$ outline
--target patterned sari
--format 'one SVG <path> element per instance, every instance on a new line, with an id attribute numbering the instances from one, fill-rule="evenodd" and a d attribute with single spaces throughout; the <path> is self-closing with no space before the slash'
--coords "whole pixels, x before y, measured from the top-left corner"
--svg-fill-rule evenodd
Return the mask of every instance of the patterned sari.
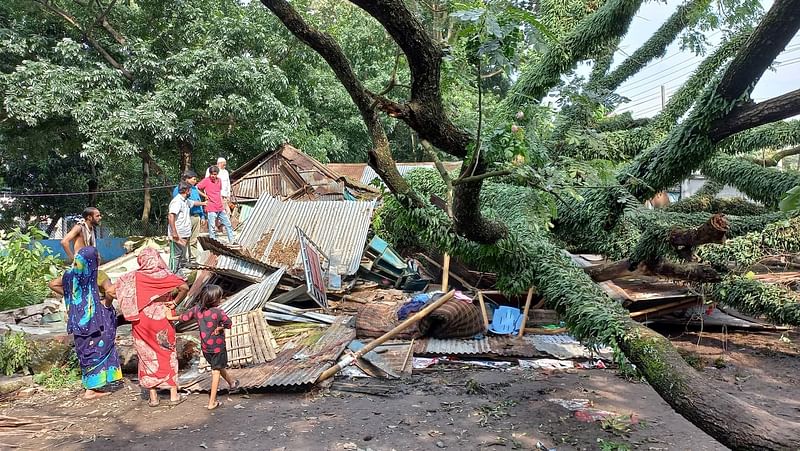
<path id="1" fill-rule="evenodd" d="M 116 314 L 113 307 L 107 307 L 100 302 L 97 280 L 98 276 L 98 254 L 95 247 L 82 247 L 75 258 L 73 265 L 62 277 L 65 300 L 68 311 L 67 332 L 74 337 L 75 347 L 82 373 L 82 381 L 85 389 L 96 389 L 123 378 L 118 355 L 115 347 L 116 325 Z"/>
<path id="2" fill-rule="evenodd" d="M 155 249 L 145 248 L 138 257 L 139 269 L 125 274 L 116 281 L 116 293 L 120 303 L 120 308 L 125 318 L 132 323 L 132 333 L 134 345 L 138 358 L 138 376 L 140 385 L 145 388 L 165 388 L 177 386 L 176 378 L 178 371 L 175 331 L 171 322 L 167 320 L 163 303 L 169 300 L 171 291 L 186 282 L 169 271 L 166 264 Z"/>

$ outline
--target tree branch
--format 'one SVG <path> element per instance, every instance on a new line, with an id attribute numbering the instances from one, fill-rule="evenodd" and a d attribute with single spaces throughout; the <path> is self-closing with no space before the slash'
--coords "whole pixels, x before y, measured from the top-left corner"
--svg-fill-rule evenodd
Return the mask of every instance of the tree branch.
<path id="1" fill-rule="evenodd" d="M 749 96 L 750 91 L 766 69 L 800 28 L 800 0 L 776 0 L 743 47 L 724 71 L 718 84 L 710 86 L 697 102 L 694 110 L 686 120 L 670 131 L 669 135 L 657 145 L 638 155 L 628 167 L 618 175 L 618 181 L 628 187 L 629 191 L 641 201 L 682 179 L 713 156 L 713 145 L 730 134 L 785 117 L 789 111 L 796 111 L 798 101 L 791 93 L 755 106 L 737 104 Z M 728 124 L 724 128 L 718 124 Z"/>
<path id="2" fill-rule="evenodd" d="M 784 49 L 800 28 L 800 0 L 776 0 L 759 24 L 741 51 L 738 52 L 722 77 L 716 91 L 719 96 L 729 102 L 734 102 L 747 92 L 753 88 L 764 72 Z"/>
<path id="3" fill-rule="evenodd" d="M 377 106 L 391 116 L 402 120 L 419 135 L 420 139 L 425 140 L 445 153 L 461 158 L 467 157 L 469 144 L 474 141 L 469 133 L 455 125 L 446 114 L 442 103 L 440 86 L 442 49 L 428 34 L 422 25 L 401 0 L 350 0 L 380 22 L 404 53 L 408 62 L 412 80 L 410 101 L 402 105 L 384 98 L 379 99 Z M 487 220 L 481 215 L 480 204 L 481 181 L 461 184 L 455 188 L 452 206 L 455 231 L 472 240 L 483 243 L 492 243 L 505 236 L 507 230 L 502 224 Z M 467 169 L 478 174 L 484 172 L 486 163 L 482 158 L 473 158 L 472 162 L 462 166 L 462 176 Z M 476 152 L 481 144 L 476 143 Z"/>
<path id="4" fill-rule="evenodd" d="M 556 86 L 561 80 L 561 75 L 565 73 L 579 61 L 591 57 L 603 49 L 606 45 L 625 33 L 635 13 L 641 4 L 641 0 L 608 0 L 598 10 L 581 21 L 563 42 L 548 49 L 542 57 L 540 62 L 530 70 L 522 73 L 514 87 L 497 110 L 509 116 L 528 103 L 540 101 L 552 87 Z"/>
<path id="5" fill-rule="evenodd" d="M 490 172 L 486 172 L 475 176 L 460 177 L 452 181 L 454 186 L 466 183 L 471 183 L 477 181 L 483 180 L 489 178 L 502 176 L 509 175 L 513 173 L 513 171 L 504 169 Z"/>
<path id="6" fill-rule="evenodd" d="M 108 6 L 103 9 L 100 15 L 96 19 L 93 25 L 93 27 L 101 24 L 105 21 L 107 16 L 115 4 L 117 0 L 111 0 Z M 104 8 L 103 7 L 99 0 L 98 0 L 97 4 L 100 8 Z"/>
<path id="7" fill-rule="evenodd" d="M 695 23 L 700 16 L 699 12 L 710 4 L 710 0 L 689 0 L 679 6 L 666 22 L 640 47 L 612 72 L 598 83 L 599 87 L 611 91 L 617 88 L 627 79 L 637 73 L 655 58 L 663 56 L 667 48 L 685 28 Z"/>
<path id="8" fill-rule="evenodd" d="M 110 55 L 100 43 L 90 36 L 90 34 L 84 29 L 82 27 L 73 16 L 48 2 L 43 0 L 33 0 L 46 10 L 60 17 L 82 33 L 89 44 L 98 51 L 105 61 L 113 67 L 121 72 L 124 77 L 131 81 L 133 80 L 133 75 L 120 64 L 114 57 Z"/>
<path id="9" fill-rule="evenodd" d="M 772 167 L 776 166 L 782 160 L 787 157 L 800 154 L 800 146 L 792 148 L 783 150 L 775 153 L 769 157 L 762 159 L 755 159 L 750 160 L 757 164 L 764 167 Z"/>
<path id="10" fill-rule="evenodd" d="M 421 140 L 421 144 L 428 154 L 433 161 L 436 168 L 440 174 L 442 178 L 447 185 L 448 191 L 452 190 L 453 182 L 446 169 L 438 156 L 435 151 L 435 150 L 427 140 Z"/>
<path id="11" fill-rule="evenodd" d="M 700 263 L 689 263 L 679 264 L 663 261 L 653 264 L 641 263 L 635 268 L 630 268 L 631 262 L 625 259 L 601 265 L 585 268 L 585 272 L 597 283 L 624 277 L 642 275 L 661 276 L 673 279 L 707 283 L 721 281 L 721 276 L 711 265 Z"/>
<path id="12" fill-rule="evenodd" d="M 320 55 L 326 61 L 357 107 L 370 134 L 374 148 L 369 151 L 368 162 L 382 179 L 390 190 L 408 205 L 423 206 L 422 202 L 399 173 L 392 157 L 388 139 L 373 104 L 376 97 L 363 85 L 354 72 L 350 63 L 338 43 L 329 35 L 310 26 L 286 0 L 262 0 L 262 4 L 268 8 L 286 27 L 290 32 Z"/>
<path id="13" fill-rule="evenodd" d="M 444 152 L 459 158 L 466 158 L 468 145 L 472 140 L 470 134 L 456 126 L 445 113 L 440 91 L 441 61 L 444 55 L 442 49 L 428 34 L 422 25 L 406 6 L 404 2 L 399 0 L 350 0 L 381 23 L 406 56 L 411 74 L 411 97 L 408 103 L 401 105 L 384 99 L 376 105 L 391 116 L 404 121 L 417 132 L 421 139 L 426 139 L 434 146 Z"/>
<path id="14" fill-rule="evenodd" d="M 734 109 L 724 118 L 713 123 L 709 135 L 714 142 L 718 142 L 734 134 L 745 130 L 800 114 L 800 89 L 799 89 L 762 102 L 745 104 Z"/>
<path id="15" fill-rule="evenodd" d="M 780 201 L 788 190 L 800 184 L 800 176 L 793 172 L 781 171 L 773 167 L 763 167 L 749 160 L 733 156 L 726 156 L 720 155 L 704 163 L 701 167 L 702 172 L 717 181 L 733 186 L 750 198 L 772 208 L 777 207 Z"/>

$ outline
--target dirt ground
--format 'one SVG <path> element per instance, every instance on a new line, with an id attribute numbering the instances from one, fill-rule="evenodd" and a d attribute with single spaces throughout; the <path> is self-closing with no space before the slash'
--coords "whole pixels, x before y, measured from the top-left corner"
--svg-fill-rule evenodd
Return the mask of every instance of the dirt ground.
<path id="1" fill-rule="evenodd" d="M 403 380 L 337 379 L 332 386 L 303 393 L 252 393 L 220 396 L 226 406 L 214 412 L 206 411 L 207 394 L 193 394 L 180 406 L 151 408 L 141 399 L 138 387 L 129 381 L 108 398 L 92 401 L 77 400 L 80 390 L 41 391 L 28 398 L 0 404 L 0 414 L 14 417 L 39 416 L 38 425 L 21 428 L 0 428 L 0 448 L 133 449 L 390 450 L 485 449 L 711 450 L 726 449 L 673 411 L 647 384 L 628 382 L 611 369 L 548 373 L 537 370 L 481 370 L 441 365 Z M 703 372 L 721 383 L 728 391 L 776 414 L 800 422 L 799 353 L 800 334 L 788 334 L 789 343 L 780 340 L 780 334 L 704 333 L 697 346 L 698 333 L 682 333 L 673 340 Z M 601 422 L 586 417 L 596 410 L 571 411 L 550 399 L 587 399 L 595 409 L 614 413 Z M 381 396 L 338 390 L 358 386 L 387 389 L 388 395 Z"/>

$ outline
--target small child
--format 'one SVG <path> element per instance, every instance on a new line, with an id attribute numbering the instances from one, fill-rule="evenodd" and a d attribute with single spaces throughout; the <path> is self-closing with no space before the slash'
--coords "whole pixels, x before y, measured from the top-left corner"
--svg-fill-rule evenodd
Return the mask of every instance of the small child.
<path id="1" fill-rule="evenodd" d="M 221 375 L 226 381 L 231 391 L 238 389 L 240 384 L 239 380 L 232 381 L 226 370 L 227 362 L 227 353 L 224 329 L 231 329 L 232 323 L 225 312 L 218 307 L 223 296 L 223 290 L 218 285 L 210 284 L 204 286 L 199 296 L 199 303 L 178 317 L 168 311 L 167 319 L 174 320 L 188 321 L 195 317 L 200 330 L 201 349 L 206 360 L 210 365 L 212 370 L 212 381 L 208 409 L 212 411 L 223 404 L 216 400 L 219 383 Z"/>

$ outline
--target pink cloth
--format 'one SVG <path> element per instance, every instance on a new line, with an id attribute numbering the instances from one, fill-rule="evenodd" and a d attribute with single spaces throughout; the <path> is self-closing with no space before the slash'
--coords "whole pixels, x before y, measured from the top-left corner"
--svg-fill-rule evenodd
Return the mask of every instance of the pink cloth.
<path id="1" fill-rule="evenodd" d="M 224 210 L 221 193 L 222 187 L 222 182 L 218 177 L 216 181 L 212 181 L 210 177 L 206 177 L 196 185 L 197 189 L 204 191 L 207 196 L 206 212 L 220 212 Z"/>
<path id="2" fill-rule="evenodd" d="M 127 321 L 135 321 L 139 319 L 140 312 L 155 300 L 170 292 L 174 289 L 184 284 L 184 280 L 169 271 L 166 264 L 156 250 L 151 248 L 144 248 L 137 259 L 140 269 L 123 274 L 116 282 L 116 296 L 120 302 L 120 310 Z"/>

